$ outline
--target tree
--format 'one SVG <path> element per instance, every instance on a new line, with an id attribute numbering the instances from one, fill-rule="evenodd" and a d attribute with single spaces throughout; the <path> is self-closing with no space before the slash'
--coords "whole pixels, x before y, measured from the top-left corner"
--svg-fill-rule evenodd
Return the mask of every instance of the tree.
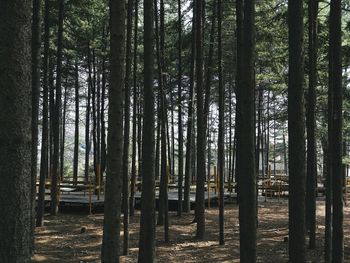
<path id="1" fill-rule="evenodd" d="M 332 128 L 331 132 L 333 140 L 328 142 L 333 144 L 331 156 L 328 158 L 332 158 L 333 200 L 333 215 L 332 226 L 333 230 L 332 237 L 332 262 L 338 262 L 340 263 L 344 261 L 344 244 L 343 221 L 343 175 L 342 156 L 343 152 L 342 148 L 343 140 L 343 133 L 342 129 L 343 125 L 343 105 L 342 70 L 342 62 L 341 51 L 342 45 L 341 40 L 342 36 L 341 25 L 341 0 L 331 0 L 330 12 L 329 37 L 330 41 L 329 50 L 330 66 L 329 70 L 331 79 L 329 88 L 333 90 L 333 101 Z"/>
<path id="2" fill-rule="evenodd" d="M 48 76 L 49 70 L 48 66 L 49 62 L 49 45 L 50 29 L 49 25 L 50 11 L 50 4 L 49 0 L 45 0 L 45 11 L 44 26 L 45 24 L 44 33 L 44 45 L 43 68 L 43 109 L 42 140 L 41 154 L 40 167 L 39 188 L 38 201 L 38 205 L 36 219 L 36 226 L 38 227 L 43 225 L 43 221 L 45 201 L 45 180 L 48 176 L 48 137 L 49 129 L 48 110 L 49 112 L 48 103 L 49 90 Z"/>
<path id="3" fill-rule="evenodd" d="M 181 4 L 181 0 L 178 0 L 178 57 L 178 210 L 177 212 L 180 217 L 183 209 L 182 206 L 183 200 L 183 140 L 182 109 L 182 23 Z"/>
<path id="4" fill-rule="evenodd" d="M 304 63 L 303 50 L 303 0 L 288 1 L 289 55 L 288 97 L 288 123 L 289 145 L 289 258 L 290 262 L 306 262 L 305 253 L 305 185 L 306 181 L 305 170 L 305 138 L 304 134 L 305 128 L 304 117 L 305 119 L 303 89 L 303 67 Z"/>
<path id="5" fill-rule="evenodd" d="M 255 58 L 255 0 L 245 0 L 243 7 L 243 15 L 241 37 L 238 53 L 241 53 L 241 59 L 238 63 L 237 66 L 242 68 L 238 72 L 237 78 L 239 79 L 238 83 L 237 104 L 238 106 L 237 113 L 239 117 L 237 132 L 237 161 L 236 172 L 238 177 L 239 193 L 239 212 L 240 234 L 240 258 L 241 262 L 256 262 L 256 225 L 257 221 L 256 192 L 255 157 L 255 95 L 255 72 L 254 68 Z"/>
<path id="6" fill-rule="evenodd" d="M 62 101 L 61 103 L 62 91 L 62 86 L 61 88 L 62 80 L 62 57 L 63 45 L 62 41 L 63 37 L 63 30 L 64 8 L 64 0 L 60 0 L 59 3 L 58 26 L 57 45 L 57 59 L 56 82 L 56 95 L 53 116 L 54 117 L 53 126 L 53 164 L 52 171 L 51 194 L 51 214 L 56 215 L 58 211 L 59 197 L 59 165 L 60 131 L 61 109 Z"/>
<path id="7" fill-rule="evenodd" d="M 123 163 L 123 214 L 123 229 L 124 233 L 123 238 L 124 238 L 123 245 L 123 255 L 128 255 L 129 232 L 128 228 L 129 224 L 129 189 L 130 185 L 129 183 L 130 179 L 129 172 L 129 154 L 130 120 L 130 86 L 131 64 L 132 58 L 131 53 L 132 23 L 133 10 L 134 6 L 133 0 L 128 0 L 127 9 L 127 23 L 126 46 L 125 85 L 124 104 L 124 130 Z"/>
<path id="8" fill-rule="evenodd" d="M 0 121 L 1 125 L 0 134 L 0 203 L 1 211 L 0 224 L 0 262 L 26 263 L 31 261 L 31 244 L 32 189 L 31 162 L 32 138 L 31 134 L 32 128 L 31 116 L 32 112 L 31 61 L 31 50 L 30 45 L 31 39 L 32 1 L 5 0 L 1 2 L 0 13 L 0 50 Z"/>
<path id="9" fill-rule="evenodd" d="M 317 174 L 317 166 L 316 145 L 315 130 L 316 122 L 315 118 L 316 96 L 317 72 L 316 66 L 317 60 L 317 24 L 318 0 L 308 0 L 308 17 L 309 25 L 308 29 L 309 35 L 309 46 L 308 50 L 309 54 L 309 85 L 306 114 L 307 136 L 307 178 L 306 201 L 306 221 L 309 232 L 309 247 L 314 249 L 316 245 L 316 196 Z"/>
<path id="10" fill-rule="evenodd" d="M 107 165 L 106 184 L 103 231 L 103 236 L 101 256 L 102 262 L 119 262 L 120 234 L 121 201 L 122 183 L 122 174 L 119 172 L 122 171 L 123 149 L 123 93 L 125 77 L 125 22 L 125 0 L 114 0 L 110 2 L 110 30 L 111 34 L 110 41 L 110 68 L 111 72 L 109 90 L 109 108 L 108 117 L 109 121 L 107 143 Z"/>
<path id="11" fill-rule="evenodd" d="M 203 9 L 202 1 L 197 0 L 195 1 L 196 33 L 196 81 L 197 103 L 197 170 L 196 193 L 196 206 L 195 210 L 197 226 L 196 235 L 197 239 L 203 239 L 205 232 L 205 205 L 204 201 L 205 183 L 205 138 L 206 133 L 204 125 L 204 115 L 203 92 L 203 64 L 202 33 L 203 28 L 202 19 L 202 7 Z"/>
<path id="12" fill-rule="evenodd" d="M 153 0 L 144 0 L 144 82 L 144 112 L 142 158 L 142 180 L 141 207 L 140 232 L 139 244 L 138 261 L 139 263 L 150 262 L 155 262 L 155 181 L 154 158 L 154 105 L 153 82 L 153 75 L 154 67 L 153 63 L 154 59 L 154 39 Z"/>
<path id="13" fill-rule="evenodd" d="M 78 179 L 78 167 L 79 147 L 79 75 L 78 66 L 78 62 L 76 59 L 75 64 L 75 123 L 74 150 L 73 171 L 73 182 L 76 186 Z"/>
<path id="14" fill-rule="evenodd" d="M 224 116 L 225 112 L 224 97 L 224 92 L 222 70 L 222 5 L 221 0 L 218 0 L 217 5 L 218 27 L 218 67 L 219 87 L 218 85 L 219 93 L 219 121 L 218 156 L 219 178 L 219 223 L 219 241 L 220 245 L 223 245 L 225 241 L 224 240 L 224 170 L 225 164 L 224 166 L 225 155 L 224 150 L 225 152 L 224 141 Z"/>

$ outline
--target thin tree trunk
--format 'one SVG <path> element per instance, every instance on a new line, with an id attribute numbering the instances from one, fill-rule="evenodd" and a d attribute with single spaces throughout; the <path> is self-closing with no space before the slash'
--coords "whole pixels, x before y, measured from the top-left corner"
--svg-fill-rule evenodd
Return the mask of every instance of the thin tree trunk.
<path id="1" fill-rule="evenodd" d="M 73 169 L 73 184 L 76 185 L 78 180 L 78 173 L 79 153 L 79 79 L 78 62 L 76 58 L 75 67 L 75 129 L 74 144 L 74 148 Z"/>
<path id="2" fill-rule="evenodd" d="M 133 67 L 133 119 L 132 134 L 133 138 L 132 143 L 132 161 L 131 172 L 130 207 L 130 216 L 134 216 L 135 195 L 136 173 L 136 154 L 137 132 L 137 74 L 137 47 L 138 43 L 137 39 L 138 33 L 138 0 L 135 0 L 135 9 L 134 30 L 134 34 Z"/>
<path id="3" fill-rule="evenodd" d="M 219 179 L 219 241 L 220 245 L 224 245 L 225 242 L 224 237 L 224 170 L 225 164 L 224 166 L 225 155 L 224 150 L 225 152 L 224 142 L 225 136 L 224 132 L 225 126 L 224 119 L 225 109 L 224 92 L 222 66 L 222 5 L 221 0 L 218 0 L 217 5 L 218 27 L 218 69 L 219 87 L 218 85 L 219 93 L 219 120 L 218 155 Z"/>
<path id="4" fill-rule="evenodd" d="M 306 198 L 306 224 L 309 231 L 309 248 L 314 249 L 316 246 L 316 196 L 317 174 L 317 166 L 316 145 L 315 132 L 316 122 L 315 117 L 316 97 L 317 71 L 316 67 L 317 59 L 317 24 L 318 0 L 308 0 L 308 17 L 309 25 L 308 29 L 309 37 L 309 88 L 308 92 L 306 114 L 307 136 L 307 175 Z"/>
<path id="5" fill-rule="evenodd" d="M 50 0 L 45 0 L 45 6 L 44 29 L 44 46 L 43 69 L 43 108 L 42 139 L 41 155 L 40 168 L 39 189 L 38 200 L 38 205 L 36 217 L 36 226 L 38 227 L 43 226 L 43 221 L 45 205 L 45 180 L 48 176 L 48 170 L 49 166 L 48 159 L 48 148 L 49 122 L 48 115 L 49 107 L 48 103 L 49 95 L 49 85 L 48 81 L 49 67 L 49 48 L 50 28 L 49 24 L 50 12 Z"/>
<path id="6" fill-rule="evenodd" d="M 59 159 L 60 135 L 59 128 L 61 116 L 61 101 L 62 91 L 61 82 L 62 60 L 63 46 L 62 42 L 63 38 L 63 30 L 64 8 L 64 0 L 59 0 L 59 10 L 58 29 L 57 52 L 57 59 L 56 82 L 56 96 L 54 110 L 53 133 L 53 168 L 52 172 L 51 193 L 51 214 L 56 215 L 58 211 L 59 199 Z"/>
<path id="7" fill-rule="evenodd" d="M 182 216 L 183 190 L 183 136 L 182 113 L 182 21 L 181 4 L 181 0 L 178 0 L 178 212 L 178 216 Z"/>
<path id="8" fill-rule="evenodd" d="M 129 166 L 129 157 L 130 123 L 130 81 L 132 56 L 131 55 L 131 49 L 133 18 L 133 11 L 134 5 L 133 0 L 128 0 L 127 9 L 127 22 L 126 45 L 125 85 L 124 104 L 124 126 L 123 161 L 123 206 L 122 204 L 123 210 L 123 255 L 127 255 L 129 247 L 129 189 L 130 185 Z"/>
<path id="9" fill-rule="evenodd" d="M 36 191 L 36 187 L 38 160 L 38 126 L 39 108 L 40 86 L 40 75 L 41 53 L 41 0 L 33 0 L 32 40 L 32 111 L 31 115 L 32 119 L 32 133 L 31 172 L 31 179 L 32 177 L 31 186 L 31 249 L 32 254 L 34 253 L 35 229 L 35 219 Z"/>
<path id="10" fill-rule="evenodd" d="M 195 36 L 196 38 L 195 29 L 195 18 L 194 3 L 193 6 L 192 30 L 191 52 L 190 65 L 190 82 L 189 87 L 188 116 L 186 142 L 186 156 L 185 165 L 184 200 L 183 209 L 186 213 L 190 212 L 190 189 L 192 170 L 192 161 L 193 153 L 192 148 L 193 142 L 192 144 L 193 128 L 193 115 L 194 93 L 194 74 L 195 68 L 194 70 L 195 62 Z M 192 1 L 195 2 L 195 0 Z"/>
<path id="11" fill-rule="evenodd" d="M 203 240 L 205 232 L 205 205 L 204 201 L 205 185 L 205 135 L 206 134 L 204 121 L 206 120 L 204 116 L 203 93 L 203 52 L 202 47 L 203 43 L 202 38 L 203 23 L 202 18 L 202 1 L 196 1 L 196 69 L 196 84 L 197 94 L 197 169 L 196 192 L 196 220 L 197 224 L 196 237 Z"/>

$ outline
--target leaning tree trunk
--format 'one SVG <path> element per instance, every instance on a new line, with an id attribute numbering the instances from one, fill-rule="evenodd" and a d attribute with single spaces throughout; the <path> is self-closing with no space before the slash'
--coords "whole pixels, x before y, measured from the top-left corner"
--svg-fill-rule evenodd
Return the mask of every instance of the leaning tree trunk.
<path id="1" fill-rule="evenodd" d="M 304 64 L 303 49 L 303 0 L 294 0 L 288 2 L 289 47 L 289 67 L 288 90 L 288 123 L 289 145 L 289 259 L 291 263 L 306 262 L 305 255 L 305 185 L 306 181 L 305 170 L 305 125 L 304 121 L 305 115 L 304 111 L 303 82 L 303 68 Z"/>
<path id="2" fill-rule="evenodd" d="M 31 261 L 31 218 L 32 214 L 31 187 L 32 183 L 31 174 L 31 150 L 32 146 L 31 125 L 32 104 L 31 77 L 31 50 L 30 46 L 31 36 L 32 1 L 24 0 L 5 0 L 1 2 L 0 15 L 0 97 L 0 179 L 0 205 L 1 209 L 0 226 L 0 262 L 26 263 Z"/>
<path id="3" fill-rule="evenodd" d="M 144 0 L 144 67 L 144 114 L 142 156 L 142 182 L 141 205 L 140 232 L 139 244 L 138 261 L 140 263 L 150 263 L 155 262 L 155 181 L 154 158 L 154 105 L 153 82 L 153 76 L 154 68 L 153 64 L 154 58 L 154 39 L 153 0 Z"/>
<path id="4" fill-rule="evenodd" d="M 122 171 L 123 147 L 123 95 L 125 72 L 125 22 L 125 0 L 112 0 L 110 3 L 111 34 L 110 43 L 111 48 L 110 55 L 110 68 L 111 72 L 109 90 L 108 132 L 107 143 L 107 165 L 106 184 L 104 217 L 102 249 L 101 254 L 101 261 L 106 263 L 115 262 L 119 262 L 120 236 L 120 228 L 122 181 L 122 174 L 119 172 Z"/>

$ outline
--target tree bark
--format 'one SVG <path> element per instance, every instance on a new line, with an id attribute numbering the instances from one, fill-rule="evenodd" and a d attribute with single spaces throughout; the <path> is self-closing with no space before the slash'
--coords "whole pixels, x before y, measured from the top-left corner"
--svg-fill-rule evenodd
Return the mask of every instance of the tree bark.
<path id="1" fill-rule="evenodd" d="M 240 235 L 240 258 L 241 262 L 256 262 L 256 233 L 257 217 L 256 194 L 255 148 L 255 71 L 254 67 L 255 61 L 255 0 L 245 0 L 243 7 L 242 35 L 240 48 L 237 52 L 242 54 L 238 66 L 242 67 L 237 75 L 238 81 L 238 94 L 237 101 L 238 108 L 237 112 L 239 115 L 237 139 L 237 166 L 236 170 L 239 181 L 239 213 Z"/>
<path id="2" fill-rule="evenodd" d="M 59 11 L 58 28 L 57 51 L 57 58 L 56 81 L 56 95 L 54 108 L 53 135 L 53 167 L 52 171 L 51 194 L 51 214 L 56 215 L 58 211 L 59 199 L 59 159 L 60 135 L 60 131 L 59 127 L 61 118 L 61 106 L 62 104 L 61 99 L 62 95 L 61 78 L 62 69 L 63 37 L 63 30 L 64 8 L 64 0 L 59 0 Z"/>
<path id="3" fill-rule="evenodd" d="M 307 174 L 306 197 L 306 224 L 309 231 L 309 248 L 314 249 L 316 245 L 316 202 L 317 170 L 316 140 L 315 135 L 316 120 L 315 119 L 316 97 L 317 73 L 316 62 L 317 64 L 317 24 L 318 0 L 308 0 L 308 18 L 309 24 L 308 28 L 309 38 L 309 45 L 308 49 L 309 55 L 309 84 L 306 113 L 307 143 Z"/>
<path id="4" fill-rule="evenodd" d="M 120 228 L 122 181 L 122 174 L 119 172 L 122 171 L 123 147 L 123 93 L 125 77 L 125 15 L 125 0 L 114 0 L 110 2 L 110 26 L 111 33 L 110 44 L 111 48 L 110 55 L 110 68 L 111 72 L 109 90 L 109 108 L 108 117 L 109 123 L 108 127 L 107 148 L 107 165 L 106 184 L 104 217 L 102 249 L 101 254 L 101 261 L 106 263 L 119 262 L 120 236 Z"/>
<path id="5" fill-rule="evenodd" d="M 75 66 L 75 126 L 74 147 L 73 168 L 73 184 L 76 185 L 78 180 L 78 172 L 79 152 L 79 78 L 78 63 L 76 59 Z"/>
<path id="6" fill-rule="evenodd" d="M 153 74 L 154 68 L 153 64 L 154 58 L 154 39 L 153 0 L 144 0 L 144 82 L 144 115 L 142 157 L 142 182 L 141 205 L 140 234 L 139 242 L 138 263 L 150 263 L 155 262 L 155 193 L 154 148 L 154 105 L 153 82 Z"/>
<path id="7" fill-rule="evenodd" d="M 305 253 L 305 185 L 306 181 L 305 166 L 305 134 L 304 136 L 305 127 L 304 118 L 305 120 L 303 89 L 303 68 L 304 64 L 303 49 L 303 0 L 288 1 L 289 49 L 289 67 L 288 90 L 288 123 L 289 145 L 289 259 L 291 263 L 306 262 Z"/>
<path id="8" fill-rule="evenodd" d="M 343 138 L 342 130 L 343 126 L 343 115 L 342 110 L 343 98 L 342 75 L 342 62 L 341 51 L 342 45 L 341 41 L 342 37 L 341 20 L 341 0 L 332 0 L 330 10 L 330 32 L 329 34 L 330 44 L 329 48 L 330 52 L 329 57 L 331 58 L 330 71 L 329 76 L 332 78 L 330 87 L 333 91 L 332 133 L 332 141 L 328 142 L 333 144 L 332 151 L 332 176 L 333 182 L 332 186 L 333 194 L 333 214 L 332 227 L 333 231 L 332 236 L 332 262 L 340 263 L 344 261 L 344 249 L 343 216 L 343 173 L 342 156 L 343 152 L 342 148 Z"/>
<path id="9" fill-rule="evenodd" d="M 31 61 L 31 45 L 32 1 L 26 0 L 6 0 L 1 2 L 0 15 L 0 100 L 0 121 L 1 125 L 0 132 L 0 202 L 1 211 L 0 224 L 0 262 L 26 263 L 31 261 L 31 232 L 32 198 L 31 191 L 32 179 L 31 175 L 32 125 L 31 116 L 32 112 Z"/>

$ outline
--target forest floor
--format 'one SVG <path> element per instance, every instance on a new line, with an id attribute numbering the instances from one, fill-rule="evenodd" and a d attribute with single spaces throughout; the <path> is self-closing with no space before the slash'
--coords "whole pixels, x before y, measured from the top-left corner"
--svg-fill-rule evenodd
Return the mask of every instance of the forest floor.
<path id="1" fill-rule="evenodd" d="M 221 246 L 218 243 L 218 208 L 214 207 L 206 210 L 206 228 L 207 234 L 205 240 L 199 241 L 194 239 L 196 225 L 191 223 L 193 219 L 193 211 L 189 214 L 184 214 L 181 218 L 177 217 L 176 212 L 171 212 L 169 217 L 170 223 L 170 242 L 166 244 L 163 240 L 163 227 L 157 226 L 157 245 L 156 252 L 157 262 L 171 263 L 182 262 L 239 262 L 239 239 L 238 206 L 234 204 L 228 204 L 225 208 L 225 245 Z M 56 216 L 46 216 L 45 221 L 45 226 L 36 229 L 36 252 L 32 262 L 100 262 L 100 250 L 102 239 L 103 214 L 88 215 L 63 213 Z M 288 262 L 288 243 L 285 239 L 288 235 L 288 204 L 287 199 L 279 200 L 269 198 L 267 202 L 259 201 L 259 224 L 257 240 L 257 262 Z M 323 262 L 324 224 L 324 201 L 317 200 L 317 248 L 313 250 L 307 250 L 307 258 L 309 262 Z M 139 210 L 134 217 L 130 219 L 130 255 L 121 257 L 121 262 L 137 262 L 139 223 Z M 350 262 L 350 208 L 345 206 L 344 212 L 345 262 Z"/>

